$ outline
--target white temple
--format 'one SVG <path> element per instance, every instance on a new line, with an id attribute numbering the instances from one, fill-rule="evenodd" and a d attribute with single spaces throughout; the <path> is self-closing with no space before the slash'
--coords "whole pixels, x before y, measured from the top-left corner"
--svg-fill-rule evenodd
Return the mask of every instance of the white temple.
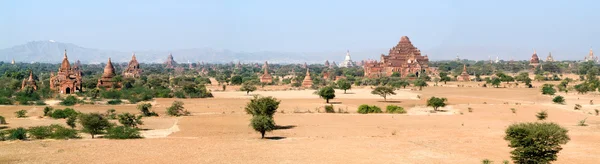
<path id="1" fill-rule="evenodd" d="M 354 67 L 354 63 L 351 59 L 350 54 L 349 56 L 349 51 L 348 49 L 346 56 L 345 55 L 345 59 L 341 64 L 340 62 L 339 67 Z"/>

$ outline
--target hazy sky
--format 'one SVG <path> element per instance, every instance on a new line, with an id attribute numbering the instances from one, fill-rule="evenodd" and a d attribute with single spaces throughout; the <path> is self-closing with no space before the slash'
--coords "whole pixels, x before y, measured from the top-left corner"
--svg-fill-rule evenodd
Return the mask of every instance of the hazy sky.
<path id="1" fill-rule="evenodd" d="M 209 47 L 251 52 L 261 51 L 308 52 L 344 52 L 348 49 L 361 52 L 373 52 L 373 58 L 393 47 L 403 35 L 409 36 L 414 44 L 433 59 L 452 59 L 458 54 L 463 58 L 482 59 L 497 55 L 503 58 L 528 59 L 535 47 L 541 57 L 545 57 L 550 50 L 557 59 L 581 59 L 595 46 L 600 56 L 600 1 L 590 0 L 555 1 L 551 0 L 461 0 L 457 1 L 441 0 L 379 1 L 375 0 L 363 1 L 341 0 L 264 1 L 238 0 L 193 1 L 109 0 L 96 1 L 36 0 L 7 0 L 0 2 L 0 48 L 6 48 L 36 40 L 54 40 L 92 48 L 124 51 L 147 50 L 165 50 Z"/>

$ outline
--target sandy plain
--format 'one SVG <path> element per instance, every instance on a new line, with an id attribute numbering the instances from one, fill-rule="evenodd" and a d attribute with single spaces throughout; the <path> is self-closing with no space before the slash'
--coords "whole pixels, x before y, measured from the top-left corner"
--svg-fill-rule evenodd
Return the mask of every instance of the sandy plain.
<path id="1" fill-rule="evenodd" d="M 143 133 L 146 139 L 124 140 L 91 139 L 88 134 L 81 134 L 82 139 L 69 140 L 0 141 L 0 163 L 478 163 L 487 158 L 499 163 L 503 160 L 510 160 L 508 143 L 503 139 L 505 129 L 513 123 L 537 121 L 534 113 L 547 109 L 549 116 L 546 122 L 555 122 L 568 129 L 571 139 L 559 154 L 557 163 L 598 163 L 600 159 L 596 152 L 600 151 L 600 116 L 594 115 L 594 109 L 600 109 L 600 105 L 589 105 L 590 100 L 600 103 L 598 95 L 590 94 L 585 95 L 558 93 L 566 98 L 567 105 L 552 104 L 550 96 L 541 95 L 538 88 L 482 88 L 476 83 L 450 83 L 425 88 L 421 91 L 411 88 L 397 90 L 397 95 L 390 96 L 385 103 L 381 97 L 370 94 L 370 87 L 355 88 L 344 94 L 341 90 L 336 91 L 336 98 L 331 101 L 336 109 L 347 113 L 323 113 L 324 100 L 313 94 L 314 90 L 288 90 L 284 87 L 274 87 L 268 86 L 248 95 L 232 86 L 225 91 L 219 91 L 219 86 L 210 87 L 215 97 L 207 99 L 156 99 L 152 102 L 154 111 L 160 113 L 160 117 L 144 118 Z M 244 111 L 244 106 L 253 95 L 273 96 L 282 101 L 275 117 L 276 123 L 282 128 L 266 134 L 269 139 L 263 139 L 248 126 L 250 117 Z M 7 128 L 46 125 L 54 123 L 64 124 L 65 121 L 38 117 L 43 115 L 43 106 L 0 106 L 0 115 L 7 117 Z M 393 104 L 401 106 L 408 110 L 408 114 L 356 114 L 356 108 L 362 104 L 376 105 L 384 109 L 386 105 Z M 134 104 L 120 105 L 79 105 L 72 108 L 84 112 L 103 112 L 109 109 L 115 109 L 119 112 L 138 112 Z M 178 118 L 165 116 L 165 110 L 174 100 L 183 101 L 192 115 Z M 430 113 L 431 108 L 425 107 L 425 100 L 432 96 L 449 98 L 449 105 L 443 109 L 447 112 Z M 14 112 L 23 109 L 28 110 L 30 118 L 15 118 Z M 588 126 L 577 126 L 578 121 L 586 118 Z M 573 110 L 574 104 L 582 104 L 583 110 Z M 514 108 L 518 111 L 513 114 L 509 108 Z M 474 112 L 467 112 L 470 106 Z"/>

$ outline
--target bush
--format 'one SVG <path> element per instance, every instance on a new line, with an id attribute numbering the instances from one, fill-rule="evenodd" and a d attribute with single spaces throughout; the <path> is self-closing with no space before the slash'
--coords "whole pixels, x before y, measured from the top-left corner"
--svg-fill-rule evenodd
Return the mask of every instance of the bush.
<path id="1" fill-rule="evenodd" d="M 114 127 L 108 128 L 106 135 L 104 135 L 104 138 L 115 139 L 133 139 L 142 138 L 138 129 L 136 128 L 129 127 L 123 126 L 118 126 Z"/>
<path id="2" fill-rule="evenodd" d="M 394 105 L 388 105 L 386 108 L 386 112 L 389 113 L 396 113 L 401 114 L 408 113 L 403 109 L 405 108 Z"/>
<path id="3" fill-rule="evenodd" d="M 596 117 L 597 116 L 600 114 L 600 110 L 596 109 L 594 109 Z"/>
<path id="4" fill-rule="evenodd" d="M 325 112 L 328 113 L 335 113 L 335 111 L 333 105 L 326 105 L 325 108 Z"/>
<path id="5" fill-rule="evenodd" d="M 53 108 L 49 106 L 46 106 L 43 111 L 44 112 L 44 116 L 50 116 L 52 114 Z"/>
<path id="6" fill-rule="evenodd" d="M 318 90 L 316 93 L 318 95 L 322 98 L 326 100 L 326 103 L 329 103 L 329 100 L 335 98 L 335 91 L 332 86 L 327 86 Z"/>
<path id="7" fill-rule="evenodd" d="M 587 118 L 584 119 L 579 121 L 578 126 L 587 126 L 587 124 L 585 123 L 587 119 Z"/>
<path id="8" fill-rule="evenodd" d="M 31 137 L 35 139 L 67 139 L 80 138 L 78 135 L 76 130 L 63 127 L 63 126 L 57 124 L 53 124 L 49 126 L 41 126 L 31 127 L 27 130 Z"/>
<path id="9" fill-rule="evenodd" d="M 180 101 L 174 101 L 171 106 L 167 108 L 167 114 L 171 116 L 180 116 L 189 115 L 189 112 L 185 110 L 184 109 L 183 104 L 184 106 L 184 103 Z"/>
<path id="10" fill-rule="evenodd" d="M 102 134 L 107 128 L 111 127 L 111 125 L 109 121 L 102 114 L 96 113 L 91 113 L 89 114 L 80 114 L 79 116 L 79 120 L 83 128 L 83 131 L 87 133 L 92 134 L 91 135 L 93 139 L 96 134 Z"/>
<path id="11" fill-rule="evenodd" d="M 515 108 L 511 108 L 511 111 L 512 113 L 516 113 L 516 109 Z"/>
<path id="12" fill-rule="evenodd" d="M 580 104 L 575 104 L 574 109 L 574 110 L 578 110 L 582 109 L 582 106 Z"/>
<path id="13" fill-rule="evenodd" d="M 255 115 L 251 120 L 251 124 L 250 124 L 254 130 L 260 132 L 261 134 L 261 138 L 264 138 L 266 132 L 267 132 L 271 131 L 275 129 L 275 124 L 274 120 L 270 117 L 266 115 Z"/>
<path id="14" fill-rule="evenodd" d="M 41 106 L 44 105 L 48 105 L 42 100 L 37 100 L 36 102 L 35 100 L 35 105 Z"/>
<path id="15" fill-rule="evenodd" d="M 0 97 L 0 105 L 13 105 L 13 100 L 9 99 L 11 98 L 4 97 Z"/>
<path id="16" fill-rule="evenodd" d="M 472 113 L 473 112 L 473 108 L 469 107 L 468 108 L 468 112 Z"/>
<path id="17" fill-rule="evenodd" d="M 21 127 L 18 127 L 20 128 L 8 130 L 8 135 L 9 133 L 8 139 L 11 140 L 26 140 L 28 138 L 27 135 L 27 130 Z"/>
<path id="18" fill-rule="evenodd" d="M 142 116 L 143 115 L 139 115 L 137 116 L 134 114 L 127 113 L 123 113 L 118 115 L 118 120 L 123 126 L 137 128 L 137 125 L 143 125 L 143 121 L 141 120 Z"/>
<path id="19" fill-rule="evenodd" d="M 114 99 L 107 101 L 107 104 L 112 105 L 118 105 L 122 103 L 122 100 L 120 99 Z"/>
<path id="20" fill-rule="evenodd" d="M 0 117 L 0 124 L 7 124 L 6 119 L 5 121 L 5 117 L 1 116 Z"/>
<path id="21" fill-rule="evenodd" d="M 62 119 L 67 118 L 73 116 L 77 116 L 79 113 L 73 109 L 71 108 L 65 108 L 64 110 L 58 109 L 54 110 L 50 115 L 50 117 L 57 119 Z"/>
<path id="22" fill-rule="evenodd" d="M 142 115 L 147 117 L 152 116 L 158 116 L 158 114 L 150 110 L 152 106 L 150 103 L 142 103 L 144 104 L 140 104 L 136 107 L 142 112 Z"/>
<path id="23" fill-rule="evenodd" d="M 538 112 L 536 116 L 538 119 L 539 120 L 545 120 L 546 119 L 548 115 L 546 111 L 541 111 L 539 112 Z"/>
<path id="24" fill-rule="evenodd" d="M 544 84 L 542 88 L 542 94 L 547 95 L 553 95 L 557 92 L 556 91 L 553 87 L 555 86 L 551 84 Z"/>
<path id="25" fill-rule="evenodd" d="M 105 114 L 105 117 L 112 120 L 117 119 L 117 117 L 116 110 L 114 109 L 108 109 Z"/>
<path id="26" fill-rule="evenodd" d="M 511 157 L 514 163 L 544 163 L 546 164 L 557 159 L 557 153 L 562 149 L 560 145 L 562 144 L 566 144 L 570 139 L 567 134 L 568 130 L 565 129 L 554 123 L 539 123 L 521 123 L 510 125 L 506 130 L 506 135 L 504 139 L 509 142 L 509 147 L 514 148 L 511 152 Z"/>
<path id="27" fill-rule="evenodd" d="M 69 127 L 74 128 L 76 127 L 76 123 L 77 117 L 76 115 L 71 115 L 73 116 L 69 116 L 66 121 L 66 123 Z"/>
<path id="28" fill-rule="evenodd" d="M 371 106 L 364 104 L 362 105 L 360 105 L 357 112 L 362 114 L 375 113 L 382 113 L 382 111 L 379 107 L 375 106 Z"/>
<path id="29" fill-rule="evenodd" d="M 446 105 L 447 100 L 448 99 L 444 98 L 431 97 L 431 98 L 427 100 L 427 106 L 429 107 L 433 107 L 434 109 L 434 111 L 438 111 L 438 108 L 441 107 L 445 107 Z"/>
<path id="30" fill-rule="evenodd" d="M 488 159 L 484 159 L 483 161 L 482 159 L 482 164 L 491 164 L 494 162 Z"/>
<path id="31" fill-rule="evenodd" d="M 25 110 L 20 110 L 15 112 L 17 118 L 23 118 L 27 117 L 27 111 Z"/>
<path id="32" fill-rule="evenodd" d="M 555 103 L 560 104 L 564 104 L 565 102 L 565 100 L 563 96 L 557 96 L 551 100 Z"/>
<path id="33" fill-rule="evenodd" d="M 72 96 L 67 96 L 61 103 L 60 101 L 60 105 L 68 106 L 72 106 L 78 103 L 79 101 L 76 97 Z"/>

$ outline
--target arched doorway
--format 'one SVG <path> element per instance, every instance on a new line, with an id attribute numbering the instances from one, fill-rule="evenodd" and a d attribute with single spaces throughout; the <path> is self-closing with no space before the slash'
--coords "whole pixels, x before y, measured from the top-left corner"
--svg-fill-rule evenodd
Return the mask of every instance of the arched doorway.
<path id="1" fill-rule="evenodd" d="M 68 86 L 65 91 L 67 91 L 64 93 L 69 94 L 71 93 L 71 90 Z"/>

